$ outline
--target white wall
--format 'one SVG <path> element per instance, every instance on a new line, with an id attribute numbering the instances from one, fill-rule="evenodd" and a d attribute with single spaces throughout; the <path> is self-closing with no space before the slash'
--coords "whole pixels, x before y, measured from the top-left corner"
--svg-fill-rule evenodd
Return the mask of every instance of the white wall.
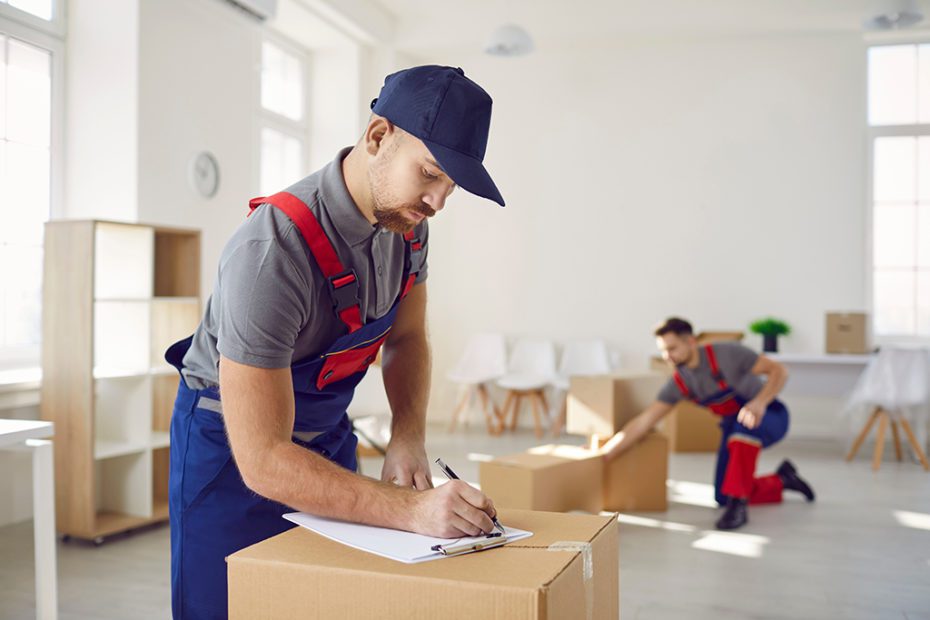
<path id="1" fill-rule="evenodd" d="M 864 306 L 865 70 L 863 45 L 856 35 L 772 36 L 747 38 L 642 39 L 607 45 L 541 50 L 524 58 L 498 59 L 476 53 L 424 56 L 419 61 L 460 65 L 492 94 L 495 102 L 487 164 L 509 204 L 504 210 L 461 192 L 431 225 L 430 318 L 435 364 L 431 417 L 448 417 L 454 390 L 443 378 L 470 334 L 480 330 L 547 336 L 560 340 L 602 336 L 622 351 L 625 366 L 643 367 L 654 350 L 652 326 L 673 313 L 690 318 L 698 329 L 744 329 L 751 319 L 770 314 L 786 319 L 796 331 L 782 342 L 783 351 L 822 352 L 824 311 Z M 747 344 L 759 347 L 758 336 L 749 336 Z"/>

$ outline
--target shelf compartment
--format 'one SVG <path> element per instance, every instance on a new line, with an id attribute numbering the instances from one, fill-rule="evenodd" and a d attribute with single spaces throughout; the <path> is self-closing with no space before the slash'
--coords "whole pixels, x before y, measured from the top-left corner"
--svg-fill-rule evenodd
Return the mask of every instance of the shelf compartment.
<path id="1" fill-rule="evenodd" d="M 99 380 L 95 382 L 94 422 L 95 458 L 100 459 L 113 457 L 148 448 L 151 442 L 152 420 L 152 380 L 149 376 Z"/>
<path id="2" fill-rule="evenodd" d="M 154 295 L 158 297 L 198 297 L 200 293 L 200 231 L 181 230 L 165 228 L 156 228 L 154 232 Z"/>
<path id="3" fill-rule="evenodd" d="M 150 488 L 150 481 L 152 477 L 152 459 L 149 450 L 138 453 L 121 456 L 95 462 L 95 477 L 97 481 L 95 488 L 95 503 L 98 513 L 111 513 L 146 519 L 151 518 L 153 510 L 153 498 Z"/>
<path id="4" fill-rule="evenodd" d="M 151 302 L 146 301 L 97 301 L 94 305 L 94 376 L 121 374 L 136 374 L 147 373 L 151 370 L 150 357 L 150 338 L 145 335 L 150 334 L 151 316 Z"/>
<path id="5" fill-rule="evenodd" d="M 102 222 L 98 222 L 95 227 L 94 264 L 94 297 L 99 298 L 149 299 L 153 293 L 153 284 L 152 280 L 154 237 L 153 229 L 146 226 Z"/>
<path id="6" fill-rule="evenodd" d="M 167 298 L 162 297 L 154 299 L 151 303 L 151 342 L 150 349 L 151 357 L 150 364 L 153 369 L 160 369 L 166 366 L 164 354 L 168 347 L 179 340 L 191 335 L 197 327 L 201 319 L 199 300 L 195 298 Z"/>

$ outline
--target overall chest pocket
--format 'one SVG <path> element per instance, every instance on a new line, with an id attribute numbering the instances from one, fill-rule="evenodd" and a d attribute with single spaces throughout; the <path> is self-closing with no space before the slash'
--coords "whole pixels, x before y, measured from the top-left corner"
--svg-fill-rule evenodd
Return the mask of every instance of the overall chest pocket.
<path id="1" fill-rule="evenodd" d="M 382 344 L 387 336 L 386 332 L 375 340 L 350 349 L 333 353 L 327 355 L 316 380 L 316 386 L 319 391 L 331 384 L 339 381 L 357 373 L 365 371 L 375 359 Z"/>

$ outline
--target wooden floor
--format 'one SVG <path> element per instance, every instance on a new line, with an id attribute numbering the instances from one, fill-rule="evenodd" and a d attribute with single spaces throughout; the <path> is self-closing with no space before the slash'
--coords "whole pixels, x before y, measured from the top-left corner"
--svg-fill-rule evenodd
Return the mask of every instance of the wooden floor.
<path id="1" fill-rule="evenodd" d="M 710 507 L 713 454 L 673 455 L 670 471 L 670 511 L 620 515 L 621 607 L 624 620 L 769 619 L 789 618 L 930 620 L 930 475 L 913 462 L 893 463 L 890 449 L 879 473 L 870 470 L 870 446 L 854 463 L 844 463 L 840 443 L 789 440 L 762 453 L 760 471 L 771 469 L 788 455 L 818 491 L 818 502 L 808 505 L 793 495 L 782 505 L 751 508 L 749 525 L 737 533 L 720 533 L 712 529 L 719 510 Z M 162 526 L 109 540 L 99 548 L 80 542 L 59 543 L 59 598 L 61 619 L 140 619 L 170 617 L 169 530 Z M 31 618 L 34 613 L 31 521 L 0 529 L 0 619 Z M 429 455 L 445 459 L 464 478 L 477 481 L 477 459 L 518 451 L 538 443 L 531 431 L 491 438 L 475 424 L 451 436 L 439 427 L 430 429 Z M 364 459 L 364 473 L 379 475 L 381 463 L 376 459 Z M 571 437 L 563 443 L 580 443 Z"/>

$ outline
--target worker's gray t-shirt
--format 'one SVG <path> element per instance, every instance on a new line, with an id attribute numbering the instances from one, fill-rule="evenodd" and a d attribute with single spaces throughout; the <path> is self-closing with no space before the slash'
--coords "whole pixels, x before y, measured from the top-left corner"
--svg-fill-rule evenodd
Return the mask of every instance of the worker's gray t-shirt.
<path id="1" fill-rule="evenodd" d="M 335 313 L 327 283 L 295 223 L 282 211 L 268 204 L 262 204 L 238 227 L 222 252 L 214 288 L 183 364 L 182 373 L 189 387 L 197 389 L 218 385 L 218 368 L 220 355 L 239 363 L 264 368 L 284 368 L 300 360 L 323 353 L 347 329 Z M 351 149 L 345 148 L 330 164 L 286 189 L 306 203 L 317 218 L 346 269 L 354 269 L 359 282 L 360 311 L 364 321 L 380 318 L 390 310 L 401 291 L 405 258 L 405 242 L 401 234 L 392 233 L 368 222 L 351 198 L 342 175 L 342 161 Z M 422 241 L 424 261 L 416 282 L 423 282 L 427 276 L 428 226 L 426 220 L 417 225 L 414 235 Z"/>
<path id="2" fill-rule="evenodd" d="M 740 344 L 733 342 L 721 342 L 713 344 L 713 349 L 717 359 L 719 369 L 724 379 L 740 398 L 748 401 L 755 397 L 763 387 L 762 379 L 750 371 L 760 356 L 755 352 Z M 719 392 L 720 388 L 713 376 L 704 346 L 699 346 L 700 363 L 694 370 L 684 365 L 679 366 L 678 370 L 685 384 L 695 400 L 701 401 Z M 672 377 L 660 391 L 657 400 L 673 405 L 685 398 Z"/>

